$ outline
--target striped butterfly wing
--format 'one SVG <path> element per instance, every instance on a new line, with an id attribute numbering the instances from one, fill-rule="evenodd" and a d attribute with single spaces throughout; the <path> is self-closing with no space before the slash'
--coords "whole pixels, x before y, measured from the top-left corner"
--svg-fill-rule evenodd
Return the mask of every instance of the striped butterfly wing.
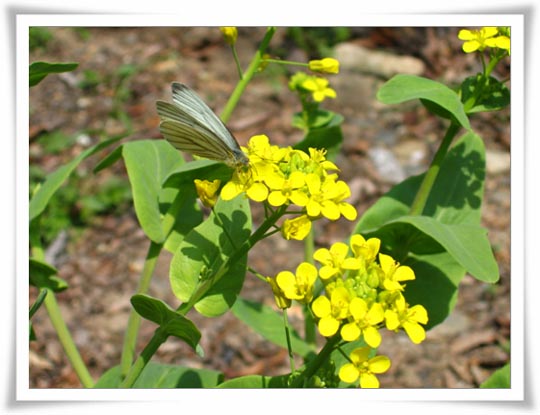
<path id="1" fill-rule="evenodd" d="M 194 119 L 201 125 L 205 125 L 224 141 L 232 149 L 240 147 L 230 132 L 220 119 L 195 92 L 185 85 L 177 82 L 172 84 L 172 95 L 173 101 L 181 112 L 190 118 Z"/>
<path id="2" fill-rule="evenodd" d="M 219 138 L 215 137 L 213 133 L 203 127 L 199 126 L 195 124 L 191 125 L 173 120 L 168 119 L 161 122 L 160 126 L 160 130 L 164 137 L 177 149 L 188 152 L 195 155 L 213 160 L 221 161 L 225 161 L 229 163 L 234 163 L 235 158 L 234 154 Z"/>
<path id="3" fill-rule="evenodd" d="M 160 127 L 161 132 L 168 141 L 179 150 L 189 152 L 198 156 L 225 162 L 230 165 L 247 164 L 248 160 L 229 130 L 215 114 L 196 94 L 185 85 L 178 83 L 173 83 L 173 98 L 175 105 L 161 101 L 157 101 L 157 110 L 162 120 Z"/>

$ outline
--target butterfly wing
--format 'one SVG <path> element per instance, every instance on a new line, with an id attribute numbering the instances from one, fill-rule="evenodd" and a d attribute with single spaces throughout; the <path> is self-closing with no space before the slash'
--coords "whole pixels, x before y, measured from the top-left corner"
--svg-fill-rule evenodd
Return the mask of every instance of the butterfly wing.
<path id="1" fill-rule="evenodd" d="M 174 105 L 163 101 L 157 101 L 157 111 L 162 119 L 160 129 L 165 138 L 178 149 L 206 158 L 222 161 L 232 165 L 241 164 L 247 164 L 248 160 L 236 141 L 225 125 L 215 114 L 193 91 L 183 84 L 179 83 L 172 83 Z"/>

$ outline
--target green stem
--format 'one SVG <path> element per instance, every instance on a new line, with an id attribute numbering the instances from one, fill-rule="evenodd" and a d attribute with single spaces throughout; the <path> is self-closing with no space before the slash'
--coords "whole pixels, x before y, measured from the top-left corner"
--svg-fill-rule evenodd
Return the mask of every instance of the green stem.
<path id="1" fill-rule="evenodd" d="M 121 368 L 121 375 L 125 376 L 128 372 L 133 361 L 141 318 L 139 314 L 133 309 L 131 309 L 125 334 L 120 366 Z M 147 293 L 159 255 L 163 247 L 163 243 L 156 243 L 152 241 L 149 247 L 137 290 L 137 294 L 143 294 Z M 162 224 L 163 234 L 168 236 L 172 230 L 175 224 L 186 197 L 182 192 L 178 192 L 174 200 L 165 214 L 162 220 Z"/>
<path id="2" fill-rule="evenodd" d="M 440 145 L 428 170 L 425 175 L 410 209 L 409 214 L 412 215 L 421 215 L 424 209 L 432 188 L 440 170 L 443 161 L 454 138 L 460 127 L 457 123 L 452 122 L 449 127 Z"/>
<path id="3" fill-rule="evenodd" d="M 51 322 L 55 330 L 68 359 L 73 367 L 82 385 L 87 388 L 93 388 L 94 382 L 80 354 L 68 328 L 61 314 L 61 311 L 55 297 L 55 293 L 49 290 L 43 301 Z M 38 232 L 35 230 L 38 222 L 32 221 L 31 224 L 30 240 L 32 247 L 32 253 L 33 257 L 39 260 L 45 260 L 45 255 Z"/>
<path id="4" fill-rule="evenodd" d="M 243 74 L 239 59 L 236 48 L 234 45 L 231 45 L 232 54 L 235 61 L 236 66 L 240 81 L 241 80 L 243 79 Z"/>
<path id="5" fill-rule="evenodd" d="M 124 337 L 124 341 L 121 359 L 121 376 L 126 376 L 130 369 L 134 357 L 137 338 L 141 320 L 140 315 L 132 308 L 129 316 L 127 328 Z M 151 242 L 146 258 L 138 288 L 136 294 L 142 294 L 147 293 L 150 283 L 157 260 L 163 246 L 162 244 L 158 244 Z"/>
<path id="6" fill-rule="evenodd" d="M 290 330 L 288 322 L 287 311 L 287 309 L 283 309 L 283 318 L 285 331 L 288 350 L 288 354 L 290 363 L 291 373 L 295 372 L 294 358 L 292 348 L 290 334 Z"/>
<path id="7" fill-rule="evenodd" d="M 94 382 L 72 338 L 69 330 L 62 317 L 60 309 L 53 292 L 49 292 L 44 299 L 44 303 L 48 313 L 51 322 L 55 330 L 67 356 L 73 367 L 83 386 L 87 388 L 91 388 L 94 386 Z"/>
<path id="8" fill-rule="evenodd" d="M 131 388 L 134 384 L 140 375 L 144 368 L 161 345 L 166 341 L 168 336 L 165 332 L 158 328 L 151 339 L 141 353 L 133 365 L 130 369 L 122 383 L 121 382 L 120 388 Z"/>
<path id="9" fill-rule="evenodd" d="M 303 385 L 305 380 L 310 379 L 317 371 L 328 359 L 330 355 L 341 338 L 339 334 L 329 338 L 317 356 L 307 364 L 305 371 L 299 376 L 295 378 L 291 386 L 294 388 L 298 388 Z"/>
<path id="10" fill-rule="evenodd" d="M 221 118 L 224 123 L 228 122 L 244 91 L 256 72 L 258 70 L 263 59 L 264 54 L 275 32 L 275 27 L 269 27 L 266 32 L 265 36 L 262 41 L 249 66 L 241 78 L 231 95 L 221 115 Z"/>

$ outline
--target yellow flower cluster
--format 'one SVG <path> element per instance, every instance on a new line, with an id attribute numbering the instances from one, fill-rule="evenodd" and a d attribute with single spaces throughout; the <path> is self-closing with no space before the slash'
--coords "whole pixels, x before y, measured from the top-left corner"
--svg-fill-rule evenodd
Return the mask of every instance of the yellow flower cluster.
<path id="1" fill-rule="evenodd" d="M 338 241 L 329 248 L 319 248 L 312 257 L 321 265 L 319 269 L 308 263 L 301 263 L 294 274 L 286 271 L 279 273 L 275 279 L 267 279 L 272 286 L 276 302 L 280 308 L 289 308 L 292 300 L 311 305 L 312 312 L 318 320 L 318 328 L 321 335 L 331 337 L 338 333 L 344 341 L 351 342 L 363 338 L 368 347 L 354 350 L 350 357 L 350 363 L 341 368 L 339 375 L 342 381 L 351 383 L 360 378 L 360 387 L 379 387 L 374 373 L 382 373 L 390 367 L 389 358 L 382 356 L 368 359 L 369 350 L 378 348 L 382 340 L 380 329 L 385 328 L 393 331 L 404 330 L 414 344 L 421 343 L 425 338 L 425 330 L 422 326 L 428 322 L 427 310 L 421 305 L 409 306 L 403 294 L 405 281 L 415 280 L 415 275 L 411 268 L 398 263 L 390 256 L 379 252 L 381 241 L 376 238 L 366 239 L 357 233 L 351 237 L 349 245 Z M 313 288 L 318 275 L 324 286 L 324 293 L 313 300 Z"/>
<path id="2" fill-rule="evenodd" d="M 252 200 L 258 202 L 266 202 L 272 207 L 295 205 L 301 209 L 296 212 L 299 216 L 293 219 L 286 220 L 282 227 L 282 233 L 286 239 L 304 239 L 310 231 L 312 221 L 321 217 L 336 220 L 343 216 L 350 221 L 357 218 L 357 210 L 345 200 L 350 197 L 350 187 L 343 181 L 338 179 L 337 166 L 325 158 L 325 151 L 310 148 L 308 153 L 288 147 L 283 148 L 270 144 L 266 135 L 257 135 L 250 139 L 247 148 L 241 148 L 249 156 L 249 167 L 236 169 L 231 179 L 223 188 L 220 195 L 223 200 L 230 200 L 243 192 Z"/>
<path id="3" fill-rule="evenodd" d="M 487 47 L 497 48 L 505 50 L 510 54 L 510 29 L 507 27 L 483 27 L 478 30 L 473 30 L 463 29 L 459 31 L 458 38 L 465 41 L 462 46 L 463 51 L 466 53 L 471 53 L 477 51 L 482 51 Z"/>
<path id="4" fill-rule="evenodd" d="M 344 341 L 355 341 L 361 336 L 370 347 L 377 348 L 382 340 L 378 329 L 385 325 L 388 330 L 397 330 L 403 328 L 413 342 L 417 344 L 425 339 L 425 329 L 420 325 L 428 322 L 427 312 L 421 304 L 411 307 L 407 304 L 403 295 L 404 286 L 402 282 L 416 279 L 411 267 L 401 265 L 388 255 L 379 253 L 380 240 L 372 237 L 366 241 L 361 235 L 357 234 L 351 237 L 349 246 L 341 242 L 333 244 L 330 249 L 320 248 L 314 254 L 314 259 L 322 264 L 318 274 L 325 286 L 325 293 L 314 300 L 312 310 L 319 319 L 318 326 L 320 334 L 328 338 L 339 332 Z"/>
<path id="5" fill-rule="evenodd" d="M 293 91 L 307 92 L 311 94 L 313 100 L 320 103 L 326 98 L 336 98 L 337 95 L 334 89 L 329 87 L 329 81 L 324 78 L 312 75 L 309 75 L 303 72 L 298 72 L 292 76 L 289 82 L 289 89 Z"/>

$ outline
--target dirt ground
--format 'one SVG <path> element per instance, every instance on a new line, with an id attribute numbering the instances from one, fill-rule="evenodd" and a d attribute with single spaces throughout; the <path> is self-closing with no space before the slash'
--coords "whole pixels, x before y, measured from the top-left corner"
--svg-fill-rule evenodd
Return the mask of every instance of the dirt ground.
<path id="1" fill-rule="evenodd" d="M 119 107 L 130 120 L 132 133 L 122 141 L 160 137 L 155 100 L 170 100 L 170 83 L 177 80 L 193 87 L 219 112 L 236 83 L 236 74 L 229 48 L 225 45 L 217 28 L 50 28 L 51 38 L 44 46 L 31 51 L 30 61 L 79 62 L 78 70 L 49 77 L 30 91 L 30 163 L 50 173 L 101 137 L 125 133 L 126 124 L 118 114 Z M 350 37 L 336 46 L 335 53 L 344 59 L 340 74 L 329 77 L 339 99 L 325 102 L 325 107 L 344 115 L 344 144 L 337 162 L 353 193 L 351 200 L 361 214 L 394 184 L 426 169 L 444 127 L 417 104 L 389 107 L 376 102 L 375 91 L 393 72 L 403 70 L 451 83 L 475 73 L 479 67 L 473 56 L 462 54 L 456 28 L 352 28 Z M 379 377 L 383 388 L 475 388 L 509 360 L 510 322 L 510 140 L 509 110 L 477 116 L 472 124 L 485 140 L 488 156 L 482 221 L 488 232 L 500 270 L 500 281 L 494 285 L 483 284 L 466 275 L 460 286 L 458 304 L 449 319 L 429 332 L 426 341 L 415 347 L 405 337 L 392 333 L 383 337 L 380 353 L 388 355 L 393 363 L 390 371 Z M 63 232 L 49 252 L 70 289 L 57 295 L 64 317 L 83 358 L 95 379 L 119 361 L 130 304 L 149 244 L 138 224 L 131 205 L 118 212 L 93 217 L 83 227 Z M 221 370 L 227 378 L 250 374 L 274 375 L 288 372 L 287 352 L 271 344 L 228 313 L 213 320 L 190 315 L 201 330 L 205 359 L 199 358 L 179 341 L 170 338 L 153 358 L 160 362 Z M 242 145 L 254 134 L 266 134 L 274 144 L 290 145 L 301 139 L 302 133 L 291 126 L 291 116 L 300 109 L 298 101 L 287 89 L 287 72 L 274 67 L 254 78 L 228 124 Z M 43 308 L 32 319 L 38 339 L 30 344 L 30 386 L 34 388 L 77 388 L 82 387 L 65 356 Z M 264 241 L 250 253 L 250 266 L 270 276 L 284 269 L 295 269 L 303 255 L 303 244 L 285 241 L 279 236 Z M 173 306 L 179 302 L 170 292 L 168 277 L 169 254 L 164 253 L 159 260 L 149 293 Z M 279 28 L 269 51 L 284 60 L 314 59 L 292 41 L 284 28 Z M 84 177 L 88 193 L 112 176 L 126 177 L 122 162 L 94 176 L 90 171 L 99 159 L 93 158 L 82 164 L 78 174 Z M 354 224 L 342 220 L 318 225 L 316 244 L 324 247 L 347 236 Z M 247 64 L 264 32 L 263 28 L 241 28 L 237 45 L 241 63 Z M 54 155 L 43 150 L 39 136 L 56 131 L 76 138 L 73 145 Z M 248 274 L 242 296 L 272 305 L 273 297 L 266 285 Z M 142 322 L 139 348 L 151 335 L 156 326 Z M 378 67 L 365 65 L 351 58 L 360 50 L 372 62 L 381 61 Z M 509 76 L 509 63 L 497 75 L 501 79 Z M 30 302 L 34 301 L 37 291 L 30 289 Z M 255 208 L 255 224 L 261 214 Z M 326 42 L 334 31 L 327 31 Z M 386 157 L 381 164 L 378 156 Z"/>

